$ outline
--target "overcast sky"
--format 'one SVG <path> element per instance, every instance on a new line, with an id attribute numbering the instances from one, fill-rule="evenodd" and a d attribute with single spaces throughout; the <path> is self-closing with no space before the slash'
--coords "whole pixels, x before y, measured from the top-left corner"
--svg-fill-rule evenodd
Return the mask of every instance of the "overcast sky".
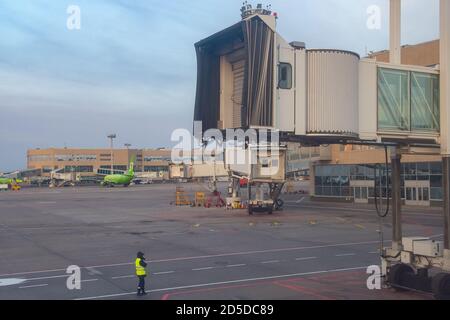
<path id="1" fill-rule="evenodd" d="M 195 42 L 240 20 L 240 8 L 242 0 L 72 0 L 0 0 L 0 172 L 26 167 L 26 149 L 40 147 L 108 147 L 106 135 L 111 132 L 118 133 L 116 144 L 120 146 L 127 142 L 138 148 L 172 146 L 170 135 L 174 128 L 191 128 L 195 95 L 196 73 Z M 279 13 L 278 30 L 287 41 L 305 41 L 308 48 L 334 48 L 352 50 L 364 55 L 366 51 L 387 49 L 388 43 L 388 0 L 271 0 L 272 8 Z M 438 38 L 438 0 L 403 0 L 403 44 L 411 44 Z M 366 10 L 371 5 L 379 5 L 382 11 L 381 30 L 369 30 L 366 25 L 368 16 Z M 66 26 L 68 5 L 79 5 L 81 12 L 81 30 L 69 30 Z"/>

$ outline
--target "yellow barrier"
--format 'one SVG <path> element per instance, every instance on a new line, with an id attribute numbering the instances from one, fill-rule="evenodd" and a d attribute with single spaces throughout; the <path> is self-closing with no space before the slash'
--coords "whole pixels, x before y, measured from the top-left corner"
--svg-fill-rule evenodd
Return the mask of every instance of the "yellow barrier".
<path id="1" fill-rule="evenodd" d="M 191 202 L 185 192 L 183 187 L 177 187 L 176 190 L 176 200 L 175 202 L 176 206 L 180 206 L 191 205 Z"/>
<path id="2" fill-rule="evenodd" d="M 205 205 L 206 197 L 204 192 L 196 192 L 195 195 L 195 206 L 200 207 Z"/>

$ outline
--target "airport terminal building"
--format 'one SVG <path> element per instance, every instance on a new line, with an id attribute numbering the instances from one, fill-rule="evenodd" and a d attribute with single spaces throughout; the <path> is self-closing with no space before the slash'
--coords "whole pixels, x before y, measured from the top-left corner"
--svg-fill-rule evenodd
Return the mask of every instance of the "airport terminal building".
<path id="1" fill-rule="evenodd" d="M 135 171 L 137 175 L 142 175 L 151 178 L 168 178 L 170 159 L 171 161 L 171 150 L 167 149 L 97 149 L 50 148 L 46 149 L 31 149 L 27 151 L 27 169 L 41 169 L 43 177 L 50 177 L 51 172 L 55 170 L 61 170 L 65 172 L 75 172 L 86 178 L 101 175 L 105 175 L 111 173 L 112 164 L 114 168 L 114 173 L 122 173 L 128 169 L 131 159 L 135 158 Z"/>
<path id="2" fill-rule="evenodd" d="M 312 162 L 311 169 L 311 181 L 310 192 L 313 199 L 322 200 L 368 203 L 374 201 L 375 191 L 375 186 L 379 187 L 380 183 L 384 186 L 386 182 L 384 177 L 378 178 L 375 183 L 375 164 L 385 164 L 384 148 L 350 145 L 345 146 L 331 145 L 328 153 L 321 153 L 320 159 Z M 411 99 L 403 101 L 407 114 L 404 118 L 409 119 L 409 124 L 403 124 L 411 128 L 415 125 L 426 129 L 432 134 L 439 129 L 439 85 L 438 77 L 411 72 L 395 71 L 390 71 L 385 74 L 381 70 L 379 75 L 378 107 L 382 109 L 383 100 L 395 96 L 395 92 L 384 92 L 383 81 L 397 84 L 388 87 L 400 87 L 411 93 Z M 402 156 L 401 183 L 401 194 L 405 205 L 428 206 L 439 206 L 443 205 L 442 170 L 442 161 L 439 155 L 416 154 L 412 153 Z M 433 67 L 439 64 L 439 39 L 421 44 L 402 47 L 402 60 L 404 64 Z M 395 112 L 388 110 L 383 117 L 383 110 L 379 110 L 378 126 L 384 126 L 388 129 L 389 125 L 399 125 L 393 120 Z M 420 114 L 414 110 L 414 99 L 425 99 L 433 111 L 426 115 Z M 368 57 L 386 63 L 389 59 L 389 51 L 371 53 Z M 413 92 L 419 87 L 428 89 L 417 94 Z M 383 187 L 382 196 L 386 199 L 386 192 Z"/>

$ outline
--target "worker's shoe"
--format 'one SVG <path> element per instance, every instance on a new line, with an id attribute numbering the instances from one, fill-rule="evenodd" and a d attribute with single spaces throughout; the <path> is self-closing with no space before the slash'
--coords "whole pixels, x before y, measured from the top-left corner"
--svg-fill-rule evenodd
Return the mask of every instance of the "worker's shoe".
<path id="1" fill-rule="evenodd" d="M 140 291 L 142 291 L 139 287 L 137 291 L 137 296 L 141 296 L 144 294 Z"/>

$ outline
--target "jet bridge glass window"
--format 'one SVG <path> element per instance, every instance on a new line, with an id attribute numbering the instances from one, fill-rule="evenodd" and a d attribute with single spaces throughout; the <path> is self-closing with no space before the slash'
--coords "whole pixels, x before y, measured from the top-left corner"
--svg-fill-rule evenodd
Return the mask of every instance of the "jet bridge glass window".
<path id="1" fill-rule="evenodd" d="M 415 72 L 411 72 L 411 122 L 412 130 L 421 131 L 439 131 L 440 127 L 439 94 L 439 79 L 437 75 Z"/>
<path id="2" fill-rule="evenodd" d="M 410 126 L 410 103 L 409 99 L 410 95 L 409 88 L 409 73 L 406 71 L 387 69 L 380 68 L 378 74 L 378 126 L 381 130 L 385 129 L 389 130 L 404 131 L 409 130 Z"/>
<path id="3" fill-rule="evenodd" d="M 278 87 L 281 89 L 291 89 L 292 87 L 292 68 L 291 64 L 287 63 L 280 63 L 279 66 L 279 78 Z"/>
<path id="4" fill-rule="evenodd" d="M 379 68 L 378 75 L 378 126 L 379 130 L 405 131 L 410 131 L 418 132 L 429 131 L 438 132 L 440 129 L 439 78 L 436 74 Z"/>

